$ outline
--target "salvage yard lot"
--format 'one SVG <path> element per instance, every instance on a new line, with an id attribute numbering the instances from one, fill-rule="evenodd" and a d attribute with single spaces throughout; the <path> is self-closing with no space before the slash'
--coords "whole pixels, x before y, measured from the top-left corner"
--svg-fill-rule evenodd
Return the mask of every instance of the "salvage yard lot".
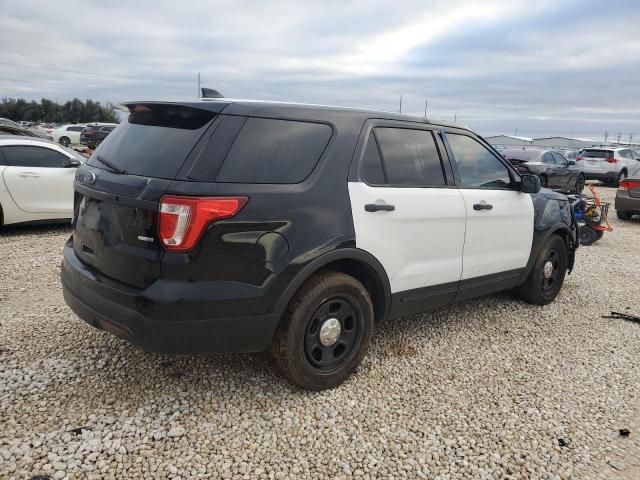
<path id="1" fill-rule="evenodd" d="M 38 474 L 56 478 L 349 478 L 640 478 L 640 324 L 600 318 L 612 310 L 640 314 L 640 218 L 625 223 L 612 218 L 615 231 L 591 247 L 578 249 L 575 270 L 568 278 L 558 300 L 547 307 L 528 305 L 504 293 L 383 324 L 377 329 L 371 349 L 356 374 L 335 390 L 316 393 L 298 391 L 272 372 L 266 354 L 174 357 L 145 353 L 80 321 L 63 302 L 58 276 L 62 247 L 70 232 L 68 226 L 7 228 L 0 231 L 0 478 L 29 478 Z M 601 188 L 606 198 L 612 201 L 615 189 Z M 618 435 L 621 427 L 632 430 L 628 439 Z"/>

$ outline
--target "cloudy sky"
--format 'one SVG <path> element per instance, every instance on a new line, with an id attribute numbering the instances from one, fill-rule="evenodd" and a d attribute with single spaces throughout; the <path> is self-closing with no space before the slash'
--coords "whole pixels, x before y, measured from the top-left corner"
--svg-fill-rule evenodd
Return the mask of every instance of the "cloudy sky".
<path id="1" fill-rule="evenodd" d="M 0 0 L 0 97 L 49 98 L 62 101 L 76 97 L 116 102 L 138 99 L 171 99 L 196 97 L 196 73 L 201 72 L 203 85 L 218 89 L 227 97 L 268 99 L 340 105 L 396 111 L 402 94 L 404 112 L 423 115 L 426 98 L 429 117 L 457 121 L 485 134 L 504 133 L 537 136 L 551 134 L 585 136 L 622 133 L 640 138 L 640 4 L 635 0 L 485 0 L 362 1 L 358 0 L 292 1 L 128 1 L 122 0 L 45 2 Z"/>

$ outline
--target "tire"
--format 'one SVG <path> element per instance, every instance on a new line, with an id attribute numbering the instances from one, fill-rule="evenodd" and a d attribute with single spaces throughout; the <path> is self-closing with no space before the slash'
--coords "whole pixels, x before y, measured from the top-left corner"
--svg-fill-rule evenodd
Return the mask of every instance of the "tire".
<path id="1" fill-rule="evenodd" d="M 602 232 L 598 232 L 587 225 L 582 225 L 579 229 L 579 233 L 578 233 L 580 245 L 587 246 L 591 245 L 600 238 L 602 237 Z M 598 237 L 598 233 L 600 233 L 600 237 Z"/>
<path id="2" fill-rule="evenodd" d="M 628 212 L 624 211 L 616 210 L 616 214 L 618 219 L 625 220 L 629 220 L 632 218 L 632 214 Z"/>
<path id="3" fill-rule="evenodd" d="M 60 137 L 59 142 L 62 145 L 66 147 L 70 145 L 70 140 L 68 137 L 62 136 L 64 137 Z"/>
<path id="4" fill-rule="evenodd" d="M 596 235 L 596 240 L 594 241 L 597 241 L 603 238 L 604 234 L 604 231 L 602 230 L 597 230 L 595 231 Z"/>
<path id="5" fill-rule="evenodd" d="M 303 284 L 290 303 L 272 341 L 271 352 L 277 370 L 292 383 L 304 389 L 317 391 L 332 388 L 346 380 L 357 367 L 365 355 L 371 341 L 374 328 L 374 318 L 373 307 L 368 293 L 362 284 L 350 276 L 336 272 L 327 272 L 315 275 Z M 334 338 L 331 338 L 329 325 L 335 325 L 334 319 L 340 326 L 337 333 L 334 329 Z M 338 337 L 334 344 L 327 345 L 323 344 L 323 338 L 326 343 L 333 341 L 336 333 Z M 324 330 L 325 337 L 320 336 Z"/>
<path id="6" fill-rule="evenodd" d="M 574 187 L 574 193 L 577 194 L 581 194 L 584 189 L 585 185 L 585 176 L 581 174 L 579 174 Z"/>
<path id="7" fill-rule="evenodd" d="M 548 181 L 546 176 L 544 175 L 542 175 L 538 178 L 540 178 L 540 184 L 541 188 L 546 188 L 548 184 Z"/>
<path id="8" fill-rule="evenodd" d="M 568 262 L 568 255 L 566 243 L 559 235 L 552 235 L 548 242 L 542 249 L 537 258 L 529 275 L 523 284 L 514 289 L 514 294 L 519 298 L 529 303 L 540 305 L 546 305 L 554 301 L 558 295 L 562 287 L 566 274 Z M 552 269 L 548 278 L 545 274 L 545 265 L 551 261 Z"/>
<path id="9" fill-rule="evenodd" d="M 625 180 L 627 178 L 627 174 L 626 170 L 622 170 L 619 174 L 616 180 L 613 181 L 612 184 L 613 187 L 618 188 L 621 181 Z"/>

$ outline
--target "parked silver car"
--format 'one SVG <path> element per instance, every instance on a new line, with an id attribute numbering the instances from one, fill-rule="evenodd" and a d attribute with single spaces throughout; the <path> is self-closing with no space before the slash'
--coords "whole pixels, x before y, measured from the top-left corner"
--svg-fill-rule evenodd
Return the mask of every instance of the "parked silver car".
<path id="1" fill-rule="evenodd" d="M 630 172 L 635 172 L 640 165 L 640 155 L 633 150 L 628 148 L 586 148 L 576 160 L 581 163 L 587 179 L 599 180 L 607 183 L 613 186 L 617 187 L 621 181 L 627 178 Z"/>

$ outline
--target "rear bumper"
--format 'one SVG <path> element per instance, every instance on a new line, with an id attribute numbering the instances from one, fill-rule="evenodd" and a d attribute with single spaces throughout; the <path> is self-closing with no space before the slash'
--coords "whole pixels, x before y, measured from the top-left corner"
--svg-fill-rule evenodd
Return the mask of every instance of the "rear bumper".
<path id="1" fill-rule="evenodd" d="M 211 301 L 185 301 L 183 288 L 172 288 L 171 283 L 161 287 L 163 319 L 150 318 L 146 313 L 150 302 L 147 290 L 138 290 L 102 277 L 81 262 L 75 255 L 72 247 L 69 243 L 65 246 L 61 274 L 61 280 L 65 301 L 78 316 L 94 327 L 107 331 L 149 351 L 178 354 L 225 352 L 258 352 L 268 348 L 280 318 L 279 314 L 242 315 L 241 294 L 237 300 L 239 316 L 219 318 Z M 210 316 L 203 318 L 189 318 L 193 311 L 208 311 Z"/>
<path id="2" fill-rule="evenodd" d="M 629 212 L 640 212 L 640 198 L 630 197 L 628 191 L 622 191 L 618 190 L 615 200 L 615 209 L 620 211 Z"/>
<path id="3" fill-rule="evenodd" d="M 616 180 L 618 176 L 618 172 L 614 171 L 607 171 L 609 172 L 601 171 L 595 171 L 591 172 L 587 170 L 584 170 L 586 180 L 612 181 Z"/>

